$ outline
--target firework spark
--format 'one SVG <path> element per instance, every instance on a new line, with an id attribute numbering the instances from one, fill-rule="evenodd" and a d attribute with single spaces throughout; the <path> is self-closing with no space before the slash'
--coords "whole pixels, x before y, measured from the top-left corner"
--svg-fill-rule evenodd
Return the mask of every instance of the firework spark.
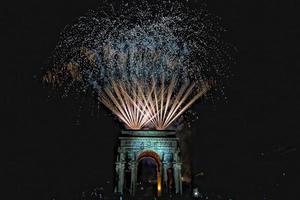
<path id="1" fill-rule="evenodd" d="M 98 9 L 90 12 L 86 15 L 79 18 L 75 24 L 66 27 L 61 36 L 52 58 L 52 68 L 47 70 L 43 77 L 44 81 L 61 87 L 66 95 L 72 92 L 81 93 L 92 89 L 100 101 L 116 115 L 129 129 L 140 129 L 145 128 L 166 129 L 172 124 L 198 99 L 209 91 L 218 91 L 223 94 L 222 82 L 226 77 L 227 62 L 230 58 L 220 38 L 223 28 L 218 25 L 218 21 L 204 9 L 195 10 L 183 3 L 175 1 L 163 1 L 157 4 L 142 0 L 129 3 L 122 2 L 118 6 L 111 4 L 104 4 Z M 208 80 L 215 80 L 219 84 L 208 84 Z M 213 85 L 215 90 L 210 90 Z"/>
<path id="2" fill-rule="evenodd" d="M 153 128 L 160 130 L 166 129 L 185 111 L 198 99 L 205 94 L 211 87 L 207 82 L 203 83 L 202 88 L 195 92 L 195 96 L 191 94 L 196 84 L 187 82 L 180 87 L 178 91 L 175 90 L 177 79 L 172 77 L 170 84 L 166 86 L 164 80 L 158 83 L 154 80 L 152 81 L 150 86 L 134 81 L 134 84 L 129 85 L 125 85 L 120 82 L 118 83 L 112 80 L 111 86 L 105 88 L 105 92 L 101 93 L 99 100 L 126 124 L 130 129 Z"/>

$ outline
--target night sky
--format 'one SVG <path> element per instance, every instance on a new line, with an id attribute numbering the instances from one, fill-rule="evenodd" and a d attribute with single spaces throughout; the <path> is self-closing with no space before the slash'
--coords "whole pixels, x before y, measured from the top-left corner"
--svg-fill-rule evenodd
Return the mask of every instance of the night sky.
<path id="1" fill-rule="evenodd" d="M 300 80 L 297 71 L 300 63 L 299 52 L 300 33 L 299 16 L 299 2 L 295 1 L 223 1 L 209 0 L 207 4 L 209 11 L 222 18 L 222 23 L 227 29 L 224 39 L 237 47 L 236 63 L 231 66 L 232 76 L 226 89 L 227 103 L 219 102 L 215 105 L 193 106 L 199 113 L 199 119 L 192 124 L 192 152 L 194 174 L 204 172 L 195 181 L 199 186 L 200 190 L 209 194 L 219 194 L 241 200 L 277 199 L 282 200 L 297 200 L 296 191 L 299 186 L 299 110 Z M 72 97 L 63 99 L 48 97 L 51 92 L 39 79 L 42 67 L 46 65 L 63 28 L 91 9 L 96 8 L 99 2 L 95 0 L 75 1 L 66 0 L 32 1 L 11 2 L 0 8 L 1 46 L 2 93 L 1 97 L 2 133 L 2 157 L 1 176 L 5 176 L 7 191 L 11 197 L 6 199 L 50 199 L 54 197 L 65 200 L 76 198 L 83 191 L 92 189 L 101 185 L 110 188 L 108 181 L 112 181 L 114 152 L 118 136 L 122 127 L 106 110 L 98 112 L 94 107 L 94 99 L 87 97 L 77 99 Z"/>

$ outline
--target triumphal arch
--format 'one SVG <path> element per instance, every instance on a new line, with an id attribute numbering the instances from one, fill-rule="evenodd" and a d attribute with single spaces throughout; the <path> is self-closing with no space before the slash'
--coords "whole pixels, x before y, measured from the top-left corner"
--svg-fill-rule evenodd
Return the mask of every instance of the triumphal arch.
<path id="1" fill-rule="evenodd" d="M 182 165 L 180 157 L 179 139 L 176 136 L 175 131 L 132 130 L 123 130 L 119 139 L 119 143 L 115 165 L 115 192 L 121 194 L 127 193 L 131 196 L 135 196 L 140 188 L 141 189 L 145 189 L 141 186 L 139 189 L 138 185 L 142 184 L 139 178 L 143 167 L 139 165 L 144 162 L 144 159 L 148 159 L 150 163 L 155 163 L 155 174 L 153 180 L 147 180 L 153 187 L 154 195 L 159 196 L 170 193 L 182 194 L 181 165 Z"/>

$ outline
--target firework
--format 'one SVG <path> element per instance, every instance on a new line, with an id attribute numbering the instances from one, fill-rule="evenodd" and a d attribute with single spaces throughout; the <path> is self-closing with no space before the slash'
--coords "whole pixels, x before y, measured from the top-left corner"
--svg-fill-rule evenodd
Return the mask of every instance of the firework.
<path id="1" fill-rule="evenodd" d="M 153 128 L 160 130 L 167 129 L 169 125 L 173 122 L 197 100 L 207 92 L 210 88 L 210 86 L 207 82 L 203 84 L 202 89 L 195 92 L 195 95 L 191 95 L 196 84 L 190 84 L 187 82 L 181 86 L 177 92 L 175 91 L 176 87 L 176 78 L 172 78 L 170 84 L 166 88 L 163 79 L 159 85 L 154 79 L 149 87 L 141 83 L 134 81 L 134 84 L 124 86 L 121 81 L 119 84 L 112 80 L 111 86 L 105 88 L 105 91 L 101 93 L 99 100 L 125 123 L 130 129 Z"/>
<path id="2" fill-rule="evenodd" d="M 106 4 L 82 17 L 74 24 L 66 27 L 61 36 L 52 58 L 52 68 L 45 73 L 43 80 L 58 86 L 68 93 L 73 91 L 81 93 L 91 88 L 102 103 L 110 110 L 130 129 L 152 128 L 157 129 L 166 129 L 177 119 L 198 99 L 207 93 L 213 87 L 222 93 L 222 81 L 226 75 L 226 62 L 229 58 L 223 44 L 219 39 L 223 30 L 209 13 L 205 9 L 195 10 L 179 2 L 163 2 L 156 4 L 145 1 L 128 3 L 123 3 L 117 6 Z M 209 84 L 209 80 L 215 80 L 218 84 Z"/>

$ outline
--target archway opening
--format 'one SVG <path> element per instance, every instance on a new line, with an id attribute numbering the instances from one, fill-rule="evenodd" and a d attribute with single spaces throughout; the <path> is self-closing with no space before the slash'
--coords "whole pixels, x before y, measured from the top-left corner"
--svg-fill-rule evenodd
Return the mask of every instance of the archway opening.
<path id="1" fill-rule="evenodd" d="M 139 156 L 137 170 L 137 194 L 140 196 L 146 197 L 153 196 L 160 196 L 161 192 L 161 176 L 160 167 L 161 165 L 159 156 L 154 152 L 150 151 L 146 151 L 148 152 L 144 152 Z"/>
<path id="2" fill-rule="evenodd" d="M 156 192 L 157 180 L 157 164 L 154 159 L 153 159 L 150 157 L 145 157 L 139 161 L 138 166 L 137 184 L 138 188 L 137 193 L 140 197 L 140 195 L 145 196 L 152 196 L 156 195 L 157 191 Z"/>

